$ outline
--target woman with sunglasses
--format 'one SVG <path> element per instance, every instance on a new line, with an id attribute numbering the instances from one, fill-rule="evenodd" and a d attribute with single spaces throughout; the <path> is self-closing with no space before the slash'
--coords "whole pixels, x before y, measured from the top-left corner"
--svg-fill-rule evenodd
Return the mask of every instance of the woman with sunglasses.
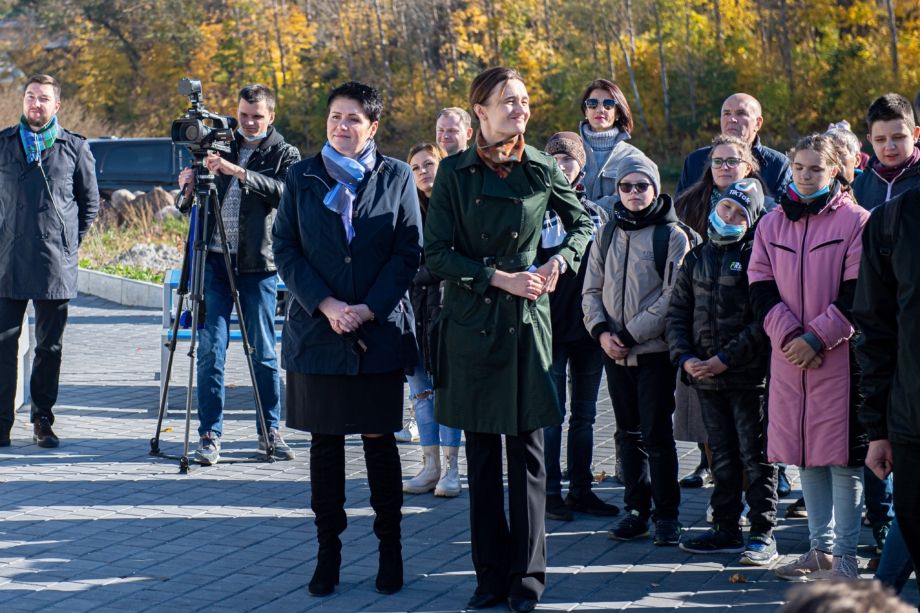
<path id="1" fill-rule="evenodd" d="M 579 131 L 587 148 L 587 156 L 583 181 L 587 198 L 611 213 L 613 209 L 613 203 L 617 198 L 617 166 L 622 159 L 630 155 L 641 153 L 637 148 L 628 143 L 633 125 L 632 115 L 624 94 L 616 84 L 606 79 L 596 79 L 588 84 L 581 98 L 581 108 L 584 118 L 581 122 Z"/>
<path id="2" fill-rule="evenodd" d="M 446 280 L 434 359 L 436 417 L 439 424 L 465 429 L 472 549 L 477 586 L 467 608 L 487 608 L 506 601 L 513 612 L 534 609 L 545 588 L 546 562 L 544 513 L 546 485 L 543 449 L 543 428 L 562 421 L 552 376 L 551 322 L 548 293 L 554 291 L 558 277 L 570 267 L 576 272 L 595 226 L 553 158 L 524 143 L 524 133 L 530 116 L 529 97 L 520 73 L 499 66 L 480 73 L 471 84 L 469 101 L 479 125 L 474 147 L 442 160 L 429 202 L 425 228 L 425 259 L 432 274 Z M 555 212 L 566 234 L 555 254 L 542 263 L 537 256 L 546 211 Z M 510 523 L 505 511 L 502 463 L 502 434 L 505 438 Z"/>
<path id="3" fill-rule="evenodd" d="M 629 540 L 648 535 L 648 521 L 655 522 L 655 545 L 678 545 L 681 531 L 678 515 L 680 493 L 677 481 L 678 464 L 671 420 L 674 409 L 674 386 L 676 367 L 671 363 L 665 333 L 665 317 L 677 272 L 691 244 L 687 233 L 680 227 L 669 196 L 660 192 L 660 180 L 657 166 L 641 153 L 621 159 L 617 169 L 619 198 L 614 205 L 615 218 L 608 223 L 590 252 L 583 290 L 584 325 L 604 351 L 608 387 L 621 437 L 626 515 L 607 535 L 614 540 Z M 667 239 L 662 271 L 655 258 L 649 257 L 662 235 Z"/>

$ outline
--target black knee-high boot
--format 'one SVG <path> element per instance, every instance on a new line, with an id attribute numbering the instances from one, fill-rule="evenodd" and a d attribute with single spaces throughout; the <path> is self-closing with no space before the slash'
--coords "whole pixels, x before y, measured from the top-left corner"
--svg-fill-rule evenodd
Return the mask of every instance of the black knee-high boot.
<path id="1" fill-rule="evenodd" d="M 403 499 L 401 466 L 397 447 L 393 434 L 386 434 L 380 437 L 370 438 L 362 437 L 371 496 L 370 503 L 375 512 L 374 531 L 379 540 L 379 566 L 376 581 L 376 591 L 386 594 L 393 594 L 403 587 L 403 566 L 401 552 L 401 508 Z"/>
<path id="2" fill-rule="evenodd" d="M 313 433 L 310 450 L 311 507 L 315 515 L 318 545 L 317 562 L 314 574 L 309 583 L 308 590 L 311 595 L 324 596 L 332 593 L 339 582 L 339 571 L 341 563 L 341 541 L 339 537 L 346 527 L 347 521 L 345 510 L 345 461 L 344 436 L 336 435 L 324 435 Z"/>

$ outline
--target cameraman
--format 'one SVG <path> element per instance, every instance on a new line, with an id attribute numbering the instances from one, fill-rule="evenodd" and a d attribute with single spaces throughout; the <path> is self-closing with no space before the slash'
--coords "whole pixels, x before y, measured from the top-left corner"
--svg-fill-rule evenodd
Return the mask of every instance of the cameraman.
<path id="1" fill-rule="evenodd" d="M 279 459 L 294 459 L 294 452 L 284 441 L 279 431 L 281 410 L 279 370 L 275 348 L 276 270 L 272 249 L 271 229 L 282 192 L 287 169 L 300 159 L 300 153 L 271 125 L 274 120 L 275 94 L 267 87 L 255 83 L 240 90 L 237 117 L 239 123 L 230 154 L 209 153 L 203 164 L 215 175 L 230 256 L 249 342 L 252 347 L 256 384 L 275 457 Z M 220 234 L 214 216 L 209 216 L 205 234 L 208 245 L 204 282 L 205 317 L 197 355 L 197 389 L 200 444 L 194 455 L 202 464 L 211 465 L 219 461 L 224 402 L 224 367 L 229 338 L 229 321 L 234 304 L 221 248 Z M 188 167 L 179 173 L 180 194 L 176 205 L 184 212 L 188 211 L 195 188 L 194 170 Z M 260 451 L 267 449 L 264 433 L 258 431 Z"/>

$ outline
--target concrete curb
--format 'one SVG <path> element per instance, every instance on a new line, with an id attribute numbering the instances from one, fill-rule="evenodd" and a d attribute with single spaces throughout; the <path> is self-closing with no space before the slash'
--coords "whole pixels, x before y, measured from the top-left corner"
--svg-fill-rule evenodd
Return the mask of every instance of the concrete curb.
<path id="1" fill-rule="evenodd" d="M 97 271 L 80 268 L 78 274 L 78 292 L 93 295 L 126 306 L 136 306 L 154 308 L 162 308 L 163 300 L 163 289 L 161 285 L 147 282 L 128 279 Z"/>

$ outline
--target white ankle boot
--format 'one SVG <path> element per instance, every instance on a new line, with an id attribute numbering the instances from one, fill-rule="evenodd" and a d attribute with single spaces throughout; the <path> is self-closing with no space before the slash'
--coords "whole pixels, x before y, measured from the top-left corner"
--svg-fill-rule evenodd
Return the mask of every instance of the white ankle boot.
<path id="1" fill-rule="evenodd" d="M 439 452 L 439 446 L 436 445 L 432 446 L 422 446 L 423 458 L 423 466 L 419 473 L 414 477 L 403 484 L 403 489 L 404 493 L 413 494 L 422 494 L 432 491 L 438 485 L 441 470 Z"/>
<path id="2" fill-rule="evenodd" d="M 459 447 L 445 447 L 445 469 L 443 474 L 437 484 L 434 491 L 434 496 L 450 497 L 454 497 L 458 496 L 461 490 L 458 462 Z"/>

